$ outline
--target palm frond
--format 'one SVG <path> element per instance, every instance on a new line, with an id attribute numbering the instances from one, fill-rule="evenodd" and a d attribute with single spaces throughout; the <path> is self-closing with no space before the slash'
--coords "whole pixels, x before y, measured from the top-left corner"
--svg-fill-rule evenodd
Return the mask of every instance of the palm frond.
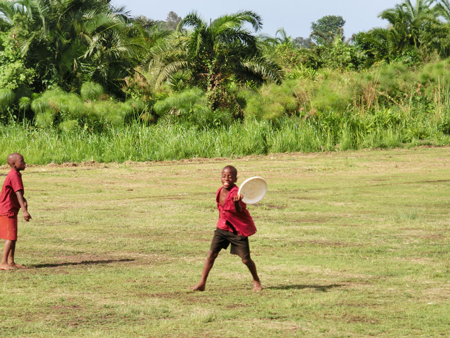
<path id="1" fill-rule="evenodd" d="M 262 29 L 262 18 L 256 13 L 252 11 L 241 11 L 236 13 L 228 15 L 224 15 L 213 21 L 211 25 L 214 27 L 214 30 L 221 30 L 221 27 L 224 25 L 228 27 L 233 27 L 241 26 L 246 23 L 248 23 L 252 26 L 254 31 L 257 32 Z"/>
<path id="2" fill-rule="evenodd" d="M 241 65 L 252 73 L 257 74 L 261 76 L 266 80 L 275 82 L 280 83 L 282 79 L 282 72 L 279 66 L 275 63 L 264 58 L 260 57 L 261 58 L 253 58 L 244 60 Z"/>
<path id="3" fill-rule="evenodd" d="M 177 27 L 177 31 L 181 31 L 185 29 L 187 27 L 192 27 L 196 28 L 197 27 L 205 26 L 207 25 L 199 15 L 196 11 L 192 11 L 184 18 L 180 21 Z"/>

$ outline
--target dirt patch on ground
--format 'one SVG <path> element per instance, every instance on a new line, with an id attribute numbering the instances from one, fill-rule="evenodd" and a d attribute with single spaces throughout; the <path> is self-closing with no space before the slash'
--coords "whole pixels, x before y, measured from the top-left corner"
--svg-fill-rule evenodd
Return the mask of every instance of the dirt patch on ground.
<path id="1" fill-rule="evenodd" d="M 364 246 L 359 244 L 341 242 L 323 241 L 309 240 L 311 241 L 303 240 L 299 240 L 301 241 L 297 241 L 293 242 L 293 243 L 301 245 L 322 246 L 320 247 L 359 247 Z"/>
<path id="2" fill-rule="evenodd" d="M 318 198 L 304 197 L 292 196 L 288 197 L 291 199 L 298 200 L 303 200 L 308 201 L 319 200 Z"/>
<path id="3" fill-rule="evenodd" d="M 77 305 L 64 305 L 66 306 L 60 305 L 55 305 L 51 307 L 56 311 L 57 311 L 61 314 L 62 313 L 69 313 L 73 311 L 74 310 L 78 310 L 82 309 L 82 307 Z"/>
<path id="4" fill-rule="evenodd" d="M 272 205 L 266 204 L 261 206 L 269 209 L 273 209 L 282 210 L 286 209 L 286 207 L 278 205 Z"/>
<path id="5" fill-rule="evenodd" d="M 230 309 L 243 308 L 248 307 L 248 306 L 241 304 L 229 304 L 231 305 L 226 305 L 225 307 L 226 309 Z"/>
<path id="6" fill-rule="evenodd" d="M 193 291 L 188 288 L 184 291 L 164 292 L 159 292 L 145 293 L 145 297 L 163 299 L 180 301 L 181 303 L 188 304 L 196 304 L 201 303 L 203 304 L 208 303 L 208 304 L 217 302 L 216 298 L 207 297 L 203 297 L 204 293 L 200 292 Z"/>
<path id="7" fill-rule="evenodd" d="M 60 164 L 52 163 L 47 164 L 46 167 L 61 168 L 80 167 L 104 167 L 108 164 L 104 163 L 100 163 L 93 161 L 89 161 L 87 162 L 78 163 L 70 162 L 65 162 Z M 26 165 L 29 167 L 43 167 L 45 166 L 37 165 Z"/>
<path id="8" fill-rule="evenodd" d="M 343 317 L 344 321 L 348 323 L 364 323 L 377 324 L 380 322 L 377 320 L 369 317 L 361 316 L 356 316 L 345 314 Z"/>
<path id="9" fill-rule="evenodd" d="M 306 219 L 295 220 L 291 220 L 288 222 L 297 223 L 310 223 L 319 224 L 328 222 L 331 219 L 329 218 L 312 218 L 314 219 L 308 218 L 304 218 Z"/>
<path id="10" fill-rule="evenodd" d="M 414 233 L 401 234 L 398 236 L 403 237 L 420 238 L 424 239 L 439 240 L 444 240 L 446 237 L 446 235 L 439 233 L 428 233 L 424 231 L 419 231 L 409 230 L 410 232 L 414 231 Z"/>
<path id="11" fill-rule="evenodd" d="M 428 181 L 423 181 L 409 182 L 412 184 L 418 183 L 422 184 L 423 182 L 423 184 L 430 183 L 449 183 L 450 181 L 450 180 L 432 180 Z"/>

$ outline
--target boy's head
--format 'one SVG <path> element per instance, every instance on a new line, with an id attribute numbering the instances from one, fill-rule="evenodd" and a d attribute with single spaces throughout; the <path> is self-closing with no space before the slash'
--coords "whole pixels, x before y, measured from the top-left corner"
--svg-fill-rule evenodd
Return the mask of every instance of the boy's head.
<path id="1" fill-rule="evenodd" d="M 23 155 L 22 155 L 19 153 L 13 153 L 8 156 L 7 161 L 8 165 L 13 169 L 17 171 L 20 171 L 25 169 L 26 163 L 25 163 Z"/>
<path id="2" fill-rule="evenodd" d="M 224 188 L 228 189 L 233 187 L 237 180 L 237 170 L 235 167 L 231 166 L 225 166 L 222 171 L 222 176 L 221 180 L 224 187 Z"/>

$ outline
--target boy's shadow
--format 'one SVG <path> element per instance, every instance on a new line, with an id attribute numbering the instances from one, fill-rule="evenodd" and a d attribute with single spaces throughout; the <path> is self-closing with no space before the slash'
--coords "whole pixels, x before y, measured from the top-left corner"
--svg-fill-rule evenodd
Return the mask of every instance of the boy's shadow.
<path id="1" fill-rule="evenodd" d="M 29 267 L 32 268 L 46 268 L 59 267 L 65 266 L 86 265 L 107 264 L 121 262 L 130 262 L 135 260 L 133 259 L 120 259 L 116 260 L 96 260 L 76 262 L 55 263 L 45 264 L 30 265 Z"/>
<path id="2" fill-rule="evenodd" d="M 285 285 L 273 286 L 265 287 L 265 289 L 284 290 L 293 290 L 310 289 L 314 289 L 317 291 L 326 292 L 330 289 L 335 288 L 343 286 L 339 284 L 323 285 L 309 285 L 295 284 L 293 285 Z"/>

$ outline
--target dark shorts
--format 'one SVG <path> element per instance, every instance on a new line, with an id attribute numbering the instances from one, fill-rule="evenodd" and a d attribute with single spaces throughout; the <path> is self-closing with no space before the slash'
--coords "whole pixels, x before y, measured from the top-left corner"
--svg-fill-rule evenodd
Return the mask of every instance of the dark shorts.
<path id="1" fill-rule="evenodd" d="M 250 259 L 250 251 L 248 237 L 237 235 L 232 232 L 220 229 L 217 228 L 214 233 L 210 249 L 211 251 L 217 253 L 221 251 L 221 249 L 226 249 L 230 243 L 231 245 L 230 253 L 240 256 L 243 260 L 245 258 Z"/>

